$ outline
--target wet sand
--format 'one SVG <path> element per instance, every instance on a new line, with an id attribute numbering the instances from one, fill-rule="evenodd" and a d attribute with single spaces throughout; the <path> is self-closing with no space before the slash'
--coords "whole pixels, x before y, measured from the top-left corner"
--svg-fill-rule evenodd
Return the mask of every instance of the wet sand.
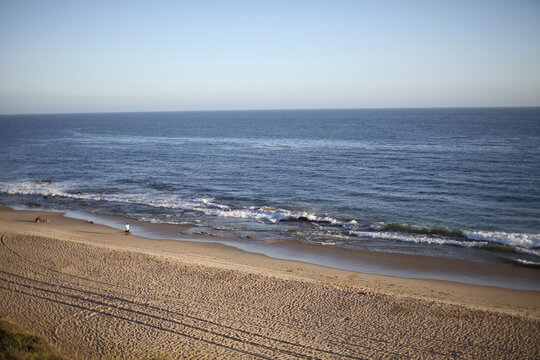
<path id="1" fill-rule="evenodd" d="M 268 359 L 447 358 L 536 359 L 540 353 L 540 292 L 471 285 L 446 281 L 411 279 L 358 273 L 245 252 L 222 244 L 147 239 L 133 235 L 125 236 L 121 230 L 64 217 L 60 214 L 31 211 L 16 211 L 0 208 L 0 316 L 45 336 L 65 354 L 74 358 L 189 358 Z M 37 224 L 32 221 L 38 215 L 51 219 L 49 223 Z"/>

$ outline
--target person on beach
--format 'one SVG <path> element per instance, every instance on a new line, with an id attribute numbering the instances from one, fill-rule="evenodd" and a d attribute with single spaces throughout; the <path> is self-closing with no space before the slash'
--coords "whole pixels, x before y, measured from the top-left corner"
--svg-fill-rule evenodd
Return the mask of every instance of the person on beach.
<path id="1" fill-rule="evenodd" d="M 125 235 L 130 235 L 130 228 L 129 223 L 126 223 L 125 228 Z"/>

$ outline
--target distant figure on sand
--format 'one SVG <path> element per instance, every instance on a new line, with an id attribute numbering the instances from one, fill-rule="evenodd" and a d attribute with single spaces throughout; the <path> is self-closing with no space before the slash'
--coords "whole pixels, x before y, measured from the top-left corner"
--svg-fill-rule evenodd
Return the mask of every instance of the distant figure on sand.
<path id="1" fill-rule="evenodd" d="M 126 235 L 130 235 L 130 228 L 129 223 L 126 223 L 125 228 L 125 233 Z"/>

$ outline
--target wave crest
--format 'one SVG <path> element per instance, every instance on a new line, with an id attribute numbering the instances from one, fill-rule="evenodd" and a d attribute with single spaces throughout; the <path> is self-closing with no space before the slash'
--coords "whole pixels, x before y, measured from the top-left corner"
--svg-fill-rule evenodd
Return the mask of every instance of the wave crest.
<path id="1" fill-rule="evenodd" d="M 181 195 L 168 193 L 154 189 L 141 193 L 114 194 L 77 192 L 78 184 L 55 182 L 50 183 L 46 182 L 25 181 L 16 183 L 0 182 L 0 193 L 15 195 L 44 195 L 68 198 L 79 200 L 101 201 L 133 204 L 198 213 L 208 216 L 248 219 L 273 224 L 280 222 L 307 222 L 323 228 L 340 228 L 344 233 L 357 238 L 372 239 L 443 245 L 452 245 L 466 247 L 485 247 L 491 244 L 497 244 L 514 247 L 517 251 L 540 256 L 540 234 L 513 233 L 455 229 L 440 227 L 418 226 L 406 224 L 379 223 L 365 225 L 354 219 L 342 220 L 326 215 L 320 215 L 305 211 L 294 211 L 266 206 L 258 207 L 232 208 L 228 205 L 217 203 L 213 197 L 202 197 L 187 199 Z M 156 221 L 148 218 L 149 222 Z"/>

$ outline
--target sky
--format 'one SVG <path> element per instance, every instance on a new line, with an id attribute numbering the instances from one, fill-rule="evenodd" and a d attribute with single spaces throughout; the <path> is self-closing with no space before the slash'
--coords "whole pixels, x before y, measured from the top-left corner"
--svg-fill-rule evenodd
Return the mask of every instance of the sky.
<path id="1" fill-rule="evenodd" d="M 329 0 L 219 1 L 102 1 L 0 0 L 0 113 L 37 113 L 212 110 L 338 108 L 464 107 L 477 106 L 540 106 L 540 0 L 396 1 Z"/>

